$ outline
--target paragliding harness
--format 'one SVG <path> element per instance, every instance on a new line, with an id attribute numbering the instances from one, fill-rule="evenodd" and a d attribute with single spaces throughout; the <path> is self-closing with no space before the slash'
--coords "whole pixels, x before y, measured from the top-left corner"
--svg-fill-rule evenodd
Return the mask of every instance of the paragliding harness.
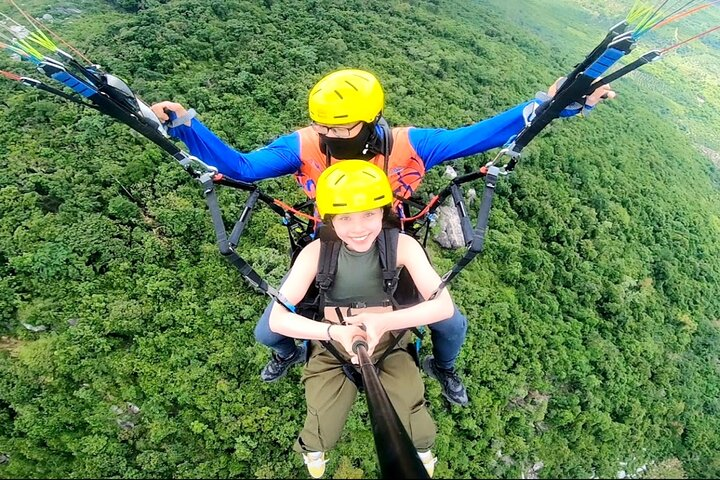
<path id="1" fill-rule="evenodd" d="M 0 71 L 8 79 L 52 93 L 110 116 L 134 129 L 174 157 L 190 175 L 201 183 L 213 223 L 220 253 L 237 268 L 250 285 L 267 294 L 293 313 L 296 309 L 259 275 L 236 251 L 238 242 L 258 201 L 263 202 L 281 217 L 288 231 L 291 258 L 295 257 L 304 246 L 314 239 L 321 220 L 314 216 L 314 205 L 310 200 L 293 207 L 265 194 L 254 184 L 233 179 L 217 172 L 215 168 L 178 148 L 168 137 L 164 127 L 148 106 L 138 98 L 122 80 L 101 70 L 98 65 L 84 66 L 71 55 L 60 49 L 40 30 L 38 22 L 24 12 L 11 0 L 10 1 L 37 30 L 20 39 L 14 39 L 12 45 L 1 45 L 7 50 L 34 64 L 37 70 L 72 90 L 75 94 L 69 94 L 34 79 Z M 635 18 L 616 24 L 595 48 L 569 75 L 553 97 L 543 102 L 527 119 L 525 128 L 515 137 L 510 138 L 495 158 L 477 171 L 457 177 L 425 206 L 412 200 L 402 199 L 401 230 L 419 239 L 425 229 L 421 245 L 426 246 L 431 223 L 437 208 L 450 196 L 459 214 L 467 252 L 446 275 L 434 296 L 449 282 L 482 250 L 495 186 L 498 176 L 510 173 L 517 164 L 522 149 L 548 124 L 599 86 L 624 75 L 680 44 L 658 52 L 653 52 L 603 78 L 598 78 L 630 51 L 641 34 L 661 23 L 648 24 L 657 21 L 657 11 L 649 16 L 634 11 Z M 216 185 L 223 185 L 249 192 L 245 207 L 229 235 L 223 221 L 215 190 Z M 473 229 L 460 185 L 480 178 L 485 178 L 485 189 L 476 225 Z M 384 154 L 386 170 L 392 139 L 388 125 L 381 116 L 377 120 L 381 133 L 367 149 Z M 30 42 L 49 50 L 59 58 L 49 58 L 31 46 Z M 510 157 L 506 165 L 498 165 L 501 156 Z M 631 21 L 638 23 L 634 31 L 626 29 Z M 715 30 L 711 29 L 692 39 Z"/>
<path id="2" fill-rule="evenodd" d="M 349 315 L 353 309 L 377 306 L 392 307 L 394 311 L 419 303 L 422 299 L 406 269 L 397 267 L 397 249 L 400 232 L 398 228 L 383 228 L 376 240 L 377 244 L 385 298 L 379 303 L 358 302 L 349 304 L 336 304 L 329 300 L 328 295 L 336 278 L 339 254 L 343 243 L 329 226 L 321 226 L 317 235 L 321 242 L 318 266 L 314 287 L 296 307 L 296 313 L 318 321 L 323 320 L 325 307 L 334 307 L 341 324 L 346 324 L 340 307 L 348 307 Z M 418 339 L 408 345 L 407 351 L 419 367 L 419 346 L 424 334 L 419 329 L 414 328 L 391 332 L 392 340 L 375 364 L 378 369 L 389 354 L 396 350 L 397 345 L 407 331 L 411 330 Z M 357 367 L 346 360 L 330 341 L 319 341 L 339 362 L 346 376 L 361 390 L 363 389 L 362 377 Z"/>
<path id="3" fill-rule="evenodd" d="M 31 31 L 5 15 L 16 26 L 1 25 L 15 36 L 8 44 L 0 43 L 0 47 L 23 60 L 32 63 L 38 71 L 55 80 L 74 92 L 70 94 L 31 78 L 0 70 L 0 75 L 27 86 L 45 91 L 110 116 L 135 130 L 170 154 L 194 178 L 202 184 L 215 229 L 220 252 L 239 269 L 243 277 L 253 286 L 278 300 L 277 291 L 268 285 L 234 250 L 257 201 L 265 203 L 282 218 L 288 229 L 292 258 L 314 237 L 320 219 L 313 217 L 313 201 L 290 206 L 261 192 L 255 184 L 239 181 L 222 175 L 213 167 L 181 150 L 169 139 L 164 127 L 148 106 L 136 96 L 125 82 L 93 64 L 79 52 L 21 9 L 13 0 L 8 0 L 36 30 Z M 460 215 L 465 244 L 470 250 L 444 278 L 441 288 L 459 272 L 482 247 L 491 196 L 498 175 L 510 173 L 518 162 L 522 149 L 551 122 L 565 111 L 579 112 L 586 110 L 581 100 L 599 87 L 622 77 L 643 65 L 656 60 L 669 51 L 720 28 L 716 26 L 662 50 L 653 50 L 612 73 L 599 78 L 633 49 L 638 39 L 650 31 L 711 6 L 714 2 L 690 8 L 690 4 L 673 10 L 662 2 L 656 7 L 635 4 L 624 21 L 611 28 L 603 40 L 574 68 L 552 98 L 545 99 L 527 119 L 525 128 L 517 135 L 510 138 L 495 158 L 475 172 L 453 179 L 450 184 L 424 206 L 412 200 L 403 199 L 402 230 L 418 238 L 423 227 L 427 227 L 422 244 L 426 245 L 430 222 L 437 208 L 450 195 Z M 214 190 L 215 185 L 224 185 L 248 191 L 249 196 L 242 214 L 228 237 L 222 220 Z M 460 185 L 482 177 L 486 178 L 486 188 L 476 229 L 472 228 L 463 200 Z M 382 133 L 368 149 L 384 155 L 386 169 L 393 138 L 387 123 L 381 115 L 377 121 Z M 51 33 L 76 54 L 88 62 L 86 67 L 68 53 L 60 49 L 44 34 L 43 29 Z M 500 156 L 509 156 L 508 164 L 497 166 Z M 50 51 L 56 58 L 45 56 L 36 47 Z M 281 301 L 288 308 L 293 307 Z"/>

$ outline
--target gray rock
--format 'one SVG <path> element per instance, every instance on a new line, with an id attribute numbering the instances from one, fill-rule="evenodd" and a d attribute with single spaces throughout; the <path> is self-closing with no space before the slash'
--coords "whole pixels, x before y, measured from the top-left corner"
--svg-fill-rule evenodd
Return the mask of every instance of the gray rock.
<path id="1" fill-rule="evenodd" d="M 466 193 L 466 197 L 465 201 L 467 206 L 473 205 L 477 199 L 477 193 L 475 189 L 473 188 L 469 188 Z"/>
<path id="2" fill-rule="evenodd" d="M 19 39 L 24 39 L 28 36 L 29 36 L 31 32 L 25 27 L 21 25 L 14 25 L 9 27 L 9 29 L 12 33 L 13 35 Z"/>
<path id="3" fill-rule="evenodd" d="M 46 331 L 47 329 L 48 328 L 44 325 L 40 325 L 36 326 L 26 323 L 23 322 L 22 325 L 28 330 L 34 332 L 39 332 Z"/>
<path id="4" fill-rule="evenodd" d="M 523 478 L 530 480 L 535 480 L 539 479 L 537 471 L 538 472 L 544 467 L 544 463 L 542 462 L 536 462 L 533 466 L 524 473 Z"/>
<path id="5" fill-rule="evenodd" d="M 457 177 L 457 173 L 452 166 L 448 165 L 447 165 L 444 172 L 444 176 L 449 177 L 447 178 L 453 179 Z"/>
<path id="6" fill-rule="evenodd" d="M 437 211 L 437 224 L 439 225 L 440 231 L 433 239 L 444 248 L 453 249 L 464 247 L 465 243 L 458 213 L 454 206 L 441 205 Z"/>
<path id="7" fill-rule="evenodd" d="M 134 428 L 135 426 L 134 422 L 128 421 L 124 421 L 118 420 L 117 422 L 120 427 L 124 430 L 130 430 Z"/>

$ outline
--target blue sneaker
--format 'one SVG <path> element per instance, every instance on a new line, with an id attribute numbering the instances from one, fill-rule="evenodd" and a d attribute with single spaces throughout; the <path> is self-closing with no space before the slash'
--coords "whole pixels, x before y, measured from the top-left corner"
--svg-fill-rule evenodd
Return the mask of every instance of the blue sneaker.
<path id="1" fill-rule="evenodd" d="M 270 360 L 260 373 L 261 379 L 266 382 L 273 382 L 281 378 L 286 375 L 288 370 L 291 366 L 305 362 L 306 352 L 306 347 L 304 342 L 297 347 L 295 353 L 288 358 L 283 359 L 273 352 Z"/>
<path id="2" fill-rule="evenodd" d="M 436 379 L 440 382 L 443 396 L 450 402 L 456 405 L 463 406 L 467 405 L 469 401 L 466 390 L 461 380 L 454 369 L 442 369 L 436 366 L 433 355 L 428 355 L 423 359 L 422 366 L 423 371 L 429 376 Z"/>

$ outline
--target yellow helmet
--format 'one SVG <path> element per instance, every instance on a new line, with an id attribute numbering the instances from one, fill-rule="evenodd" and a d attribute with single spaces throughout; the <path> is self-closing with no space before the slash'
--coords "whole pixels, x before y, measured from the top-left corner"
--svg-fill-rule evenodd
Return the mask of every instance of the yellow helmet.
<path id="1" fill-rule="evenodd" d="M 367 161 L 361 160 L 343 160 L 325 169 L 319 177 L 316 190 L 316 205 L 321 216 L 339 214 L 360 212 L 390 205 L 393 201 L 393 192 L 388 178 L 382 169 Z"/>
<path id="2" fill-rule="evenodd" d="M 337 125 L 357 122 L 361 121 L 369 123 L 375 121 L 382 111 L 384 106 L 384 94 L 378 79 L 372 74 L 364 70 L 345 69 L 331 73 L 320 80 L 310 91 L 308 104 L 309 114 L 312 121 L 324 125 Z"/>

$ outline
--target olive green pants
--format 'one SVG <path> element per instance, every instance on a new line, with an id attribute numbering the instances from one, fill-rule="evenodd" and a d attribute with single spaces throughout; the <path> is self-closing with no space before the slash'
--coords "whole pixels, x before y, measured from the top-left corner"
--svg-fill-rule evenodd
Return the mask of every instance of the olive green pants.
<path id="1" fill-rule="evenodd" d="M 302 379 L 306 394 L 307 414 L 304 427 L 294 445 L 294 450 L 298 452 L 327 451 L 333 448 L 340 437 L 348 415 L 354 403 L 358 391 L 355 385 L 344 373 L 340 362 L 319 342 L 313 341 L 311 345 L 311 356 L 304 370 Z M 417 450 L 426 451 L 433 446 L 436 434 L 436 428 L 425 404 L 424 393 L 424 385 L 418 368 L 411 356 L 405 349 L 409 342 L 410 334 L 406 333 L 393 351 L 381 363 L 378 377 L 401 421 Z M 382 356 L 389 341 L 389 335 L 385 336 L 371 358 L 375 362 Z M 339 353 L 347 354 L 341 344 L 333 342 Z"/>

